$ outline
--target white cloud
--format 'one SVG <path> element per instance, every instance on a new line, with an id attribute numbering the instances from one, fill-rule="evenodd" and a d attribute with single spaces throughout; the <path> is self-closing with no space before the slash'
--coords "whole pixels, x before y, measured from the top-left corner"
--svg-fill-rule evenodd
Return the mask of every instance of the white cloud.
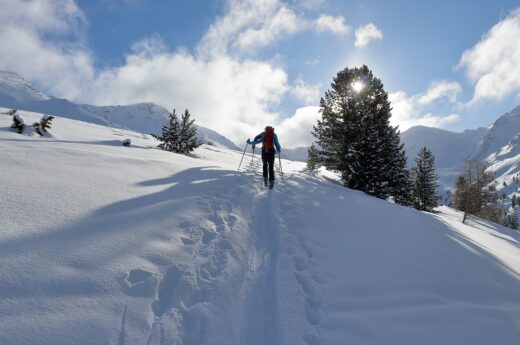
<path id="1" fill-rule="evenodd" d="M 315 9 L 320 7 L 325 1 L 326 0 L 293 0 L 293 2 L 302 7 L 309 10 Z"/>
<path id="2" fill-rule="evenodd" d="M 216 130 L 238 142 L 269 123 L 279 128 L 287 125 L 291 130 L 287 134 L 290 140 L 286 146 L 309 144 L 312 126 L 317 118 L 315 112 L 311 114 L 308 107 L 297 110 L 292 118 L 283 120 L 274 109 L 289 92 L 307 105 L 319 101 L 319 85 L 309 85 L 298 79 L 293 86 L 289 85 L 286 70 L 275 62 L 248 58 L 243 52 L 272 43 L 284 37 L 305 30 L 317 30 L 313 21 L 302 17 L 280 0 L 228 0 L 225 13 L 213 23 L 192 53 L 186 50 L 169 51 L 159 35 L 154 35 L 133 44 L 122 65 L 96 70 L 88 45 L 84 45 L 88 24 L 83 13 L 74 0 L 0 0 L 0 40 L 4 48 L 0 58 L 0 68 L 15 71 L 44 88 L 49 94 L 79 102 L 98 104 L 125 104 L 151 101 L 169 108 L 189 108 L 198 123 Z"/>
<path id="3" fill-rule="evenodd" d="M 199 124 L 213 129 L 234 140 L 239 141 L 248 133 L 255 132 L 266 123 L 277 124 L 278 115 L 270 111 L 270 107 L 277 104 L 288 89 L 285 70 L 260 61 L 248 60 L 241 62 L 223 55 L 209 59 L 198 58 L 185 52 L 168 53 L 160 52 L 152 56 L 135 52 L 127 57 L 123 66 L 103 72 L 95 83 L 94 91 L 90 98 L 101 104 L 133 103 L 151 101 L 169 108 L 175 107 L 179 109 L 189 108 Z"/>
<path id="4" fill-rule="evenodd" d="M 439 115 L 434 115 L 430 112 L 426 111 L 424 107 L 425 103 L 420 101 L 428 94 L 433 94 L 432 90 L 436 89 L 434 84 L 426 93 L 412 96 L 408 96 L 405 92 L 401 91 L 389 94 L 389 98 L 392 108 L 392 116 L 390 121 L 393 126 L 399 126 L 400 130 L 403 131 L 413 126 L 421 125 L 433 127 L 441 127 L 444 125 L 457 121 L 461 117 L 457 114 Z"/>
<path id="5" fill-rule="evenodd" d="M 320 32 L 329 31 L 335 34 L 340 35 L 344 35 L 350 32 L 350 27 L 345 24 L 345 18 L 341 16 L 321 15 L 315 22 L 316 29 Z"/>
<path id="6" fill-rule="evenodd" d="M 512 11 L 510 15 L 498 23 L 488 32 L 483 37 L 474 47 L 465 51 L 462 56 L 458 66 L 464 68 L 469 78 L 474 82 L 475 86 L 474 94 L 470 104 L 486 99 L 499 100 L 511 95 L 520 93 L 520 8 Z"/>
<path id="7" fill-rule="evenodd" d="M 293 23 L 298 20 L 294 12 L 286 8 L 280 0 L 227 0 L 227 8 L 224 15 L 220 17 L 212 24 L 199 44 L 199 51 L 205 55 L 218 54 L 229 54 L 231 49 L 250 48 L 255 44 L 254 38 L 260 39 L 259 43 L 263 46 L 270 43 L 284 33 L 294 33 L 293 27 Z M 289 18 L 289 22 L 287 26 L 283 21 L 284 18 Z M 302 26 L 300 30 L 305 29 Z"/>
<path id="8" fill-rule="evenodd" d="M 81 94 L 83 86 L 90 84 L 94 75 L 90 53 L 83 43 L 83 32 L 87 24 L 82 12 L 73 0 L 36 0 L 26 1 L 0 0 L 0 42 L 2 42 L 2 54 L 0 54 L 0 68 L 16 71 L 26 78 L 43 86 L 51 93 L 62 97 L 75 98 Z"/>
<path id="9" fill-rule="evenodd" d="M 359 28 L 355 31 L 355 38 L 356 36 L 355 45 L 357 47 L 363 47 L 367 45 L 372 41 L 376 40 L 380 40 L 384 37 L 382 31 L 377 28 L 372 22 L 366 25 Z"/>
<path id="10" fill-rule="evenodd" d="M 309 106 L 307 107 L 299 108 L 291 118 L 286 119 L 280 123 L 278 132 L 280 133 L 280 140 L 283 141 L 284 145 L 290 147 L 297 147 L 308 146 L 316 140 L 311 133 L 313 129 L 321 115 L 318 106 Z"/>
<path id="11" fill-rule="evenodd" d="M 274 15 L 266 20 L 260 28 L 250 28 L 240 33 L 234 45 L 242 51 L 250 49 L 256 49 L 267 46 L 278 38 L 287 35 L 293 34 L 301 30 L 305 23 L 291 10 L 285 7 L 281 7 Z"/>
<path id="12" fill-rule="evenodd" d="M 321 86 L 320 84 L 316 85 L 308 85 L 305 81 L 301 79 L 297 79 L 294 86 L 291 88 L 290 93 L 298 99 L 302 101 L 306 105 L 314 105 L 319 103 L 320 97 L 320 90 Z"/>
<path id="13" fill-rule="evenodd" d="M 321 15 L 318 19 L 314 20 L 309 19 L 297 13 L 281 0 L 227 0 L 227 12 L 212 24 L 199 45 L 199 51 L 205 55 L 218 54 L 240 54 L 254 52 L 282 38 L 308 30 L 315 30 L 319 32 L 330 32 L 337 35 L 343 35 L 348 33 L 351 29 L 346 25 L 344 17 L 340 16 Z M 312 5 L 312 1 L 307 4 Z"/>
<path id="14" fill-rule="evenodd" d="M 320 60 L 319 62 L 319 59 L 313 59 L 305 61 L 305 64 L 308 65 L 313 66 L 319 64 Z"/>
<path id="15" fill-rule="evenodd" d="M 83 14 L 76 4 L 74 0 L 33 0 L 27 1 L 5 0 L 0 0 L 0 7 L 2 10 L 0 13 L 0 22 L 3 28 L 15 26 L 22 27 L 29 32 L 38 32 L 41 34 L 67 34 L 78 25 L 84 24 L 85 19 Z"/>
<path id="16" fill-rule="evenodd" d="M 421 104 L 429 104 L 435 101 L 444 98 L 448 98 L 449 102 L 453 103 L 457 102 L 459 96 L 462 91 L 462 88 L 460 84 L 456 82 L 438 81 L 434 81 L 430 86 L 426 93 L 419 96 L 418 101 Z"/>

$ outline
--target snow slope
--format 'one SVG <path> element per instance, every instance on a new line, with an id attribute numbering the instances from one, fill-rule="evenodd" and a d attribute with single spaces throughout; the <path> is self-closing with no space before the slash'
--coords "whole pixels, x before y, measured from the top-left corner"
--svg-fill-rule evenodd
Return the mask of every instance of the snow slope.
<path id="1" fill-rule="evenodd" d="M 19 104 L 28 102 L 46 100 L 50 98 L 41 91 L 26 81 L 20 76 L 14 72 L 0 70 L 0 105 L 7 107 L 17 108 Z"/>
<path id="2" fill-rule="evenodd" d="M 259 162 L 246 155 L 242 172 L 235 171 L 242 153 L 204 144 L 191 158 L 153 149 L 157 143 L 148 135 L 60 118 L 54 120 L 51 138 L 17 134 L 7 129 L 11 118 L 0 114 L 0 262 L 0 344 L 309 344 L 444 344 L 517 344 L 520 333 L 520 254 L 518 233 L 487 222 L 460 223 L 461 215 L 445 207 L 436 215 L 418 212 L 341 187 L 327 174 L 311 175 L 303 172 L 304 163 L 284 161 L 285 184 L 279 180 L 273 191 L 265 190 L 260 183 Z M 42 115 L 21 112 L 30 124 Z M 119 144 L 123 138 L 132 138 L 133 147 L 127 148 Z"/>
<path id="3" fill-rule="evenodd" d="M 43 113 L 91 123 L 105 125 L 123 129 L 130 129 L 137 132 L 148 134 L 161 134 L 161 129 L 168 121 L 168 110 L 161 106 L 151 103 L 143 103 L 127 105 L 105 106 L 95 106 L 84 104 L 77 104 L 65 99 L 49 98 L 34 86 L 26 81 L 14 72 L 0 71 L 0 106 L 5 107 L 21 109 L 28 111 Z M 203 143 L 211 142 L 214 146 L 227 148 L 235 150 L 240 150 L 233 142 L 216 132 L 210 129 L 198 125 L 198 139 Z M 182 116 L 178 109 L 178 116 Z"/>
<path id="4" fill-rule="evenodd" d="M 496 120 L 486 133 L 479 145 L 474 155 L 477 158 L 482 160 L 486 159 L 491 155 L 498 152 L 515 136 L 520 133 L 520 105 L 510 112 L 503 115 Z"/>

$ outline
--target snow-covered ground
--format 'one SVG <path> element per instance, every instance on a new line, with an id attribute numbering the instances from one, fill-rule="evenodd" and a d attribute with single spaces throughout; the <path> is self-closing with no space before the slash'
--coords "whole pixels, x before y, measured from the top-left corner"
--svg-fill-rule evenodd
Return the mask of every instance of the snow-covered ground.
<path id="1" fill-rule="evenodd" d="M 148 135 L 60 118 L 53 120 L 52 137 L 42 138 L 35 134 L 19 135 L 9 130 L 10 116 L 0 115 L 0 344 L 271 344 L 388 344 L 487 344 L 516 345 L 520 336 L 520 254 L 518 233 L 491 223 L 472 220 L 467 226 L 460 223 L 461 214 L 443 207 L 437 215 L 426 214 L 364 195 L 335 184 L 326 174 L 310 175 L 304 171 L 304 163 L 283 161 L 285 182 L 278 181 L 272 192 L 261 187 L 259 157 L 245 156 L 241 173 L 236 171 L 241 152 L 205 145 L 196 150 L 192 158 L 153 149 L 157 143 Z M 20 112 L 29 125 L 42 115 Z M 122 147 L 121 140 L 131 138 L 132 147 Z"/>

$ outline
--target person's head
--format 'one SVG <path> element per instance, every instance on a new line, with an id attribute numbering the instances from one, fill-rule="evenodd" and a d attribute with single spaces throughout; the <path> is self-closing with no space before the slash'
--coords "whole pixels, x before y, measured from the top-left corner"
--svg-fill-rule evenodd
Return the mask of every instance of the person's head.
<path id="1" fill-rule="evenodd" d="M 267 131 L 271 130 L 272 131 L 274 132 L 274 128 L 271 126 L 266 126 L 265 129 Z"/>

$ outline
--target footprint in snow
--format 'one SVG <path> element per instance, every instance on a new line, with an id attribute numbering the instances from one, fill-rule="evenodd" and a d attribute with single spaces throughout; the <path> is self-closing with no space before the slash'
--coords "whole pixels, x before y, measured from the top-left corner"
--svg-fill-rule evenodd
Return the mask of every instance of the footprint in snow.
<path id="1" fill-rule="evenodd" d="M 155 295 L 155 291 L 156 279 L 152 273 L 142 269 L 138 268 L 129 271 L 125 278 L 125 292 L 129 295 L 137 297 L 152 297 Z"/>

